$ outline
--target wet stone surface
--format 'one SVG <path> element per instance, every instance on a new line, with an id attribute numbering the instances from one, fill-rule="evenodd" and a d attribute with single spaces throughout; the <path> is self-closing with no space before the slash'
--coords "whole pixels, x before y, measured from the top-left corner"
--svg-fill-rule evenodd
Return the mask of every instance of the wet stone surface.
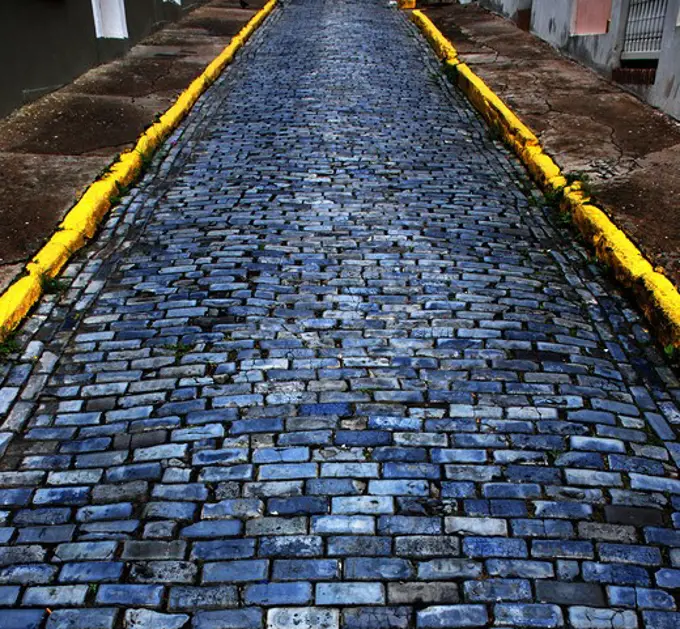
<path id="1" fill-rule="evenodd" d="M 294 0 L 277 11 L 164 148 L 151 170 L 112 215 L 96 243 L 67 268 L 65 293 L 48 296 L 18 335 L 19 353 L 0 367 L 0 626 L 4 629 L 304 629 L 519 627 L 595 629 L 668 629 L 680 626 L 677 595 L 680 585 L 679 383 L 655 349 L 637 316 L 565 234 L 555 229 L 516 164 L 487 133 L 463 98 L 447 87 L 430 52 L 401 14 L 385 3 Z"/>

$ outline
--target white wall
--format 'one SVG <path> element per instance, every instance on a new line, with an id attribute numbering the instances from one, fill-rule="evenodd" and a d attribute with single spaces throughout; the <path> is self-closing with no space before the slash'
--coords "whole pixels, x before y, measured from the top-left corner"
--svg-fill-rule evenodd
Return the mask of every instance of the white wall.
<path id="1" fill-rule="evenodd" d="M 627 15 L 628 0 L 613 0 L 610 27 L 608 33 L 591 35 L 572 35 L 572 30 L 575 6 L 575 0 L 533 0 L 531 31 L 535 34 L 572 57 L 608 75 L 613 67 L 618 67 L 623 34 L 622 30 L 625 26 L 625 15 Z"/>
<path id="2" fill-rule="evenodd" d="M 92 0 L 92 6 L 97 38 L 124 39 L 128 39 L 128 32 L 124 0 Z"/>
<path id="3" fill-rule="evenodd" d="M 655 83 L 651 89 L 648 98 L 650 103 L 660 108 L 676 118 L 680 119 L 680 26 L 678 22 L 680 18 L 680 0 L 670 0 L 668 10 L 669 11 L 664 30 L 663 47 L 659 61 Z"/>
<path id="4" fill-rule="evenodd" d="M 480 0 L 480 4 L 491 10 L 506 16 L 512 19 L 514 19 L 518 11 L 530 9 L 532 5 L 532 0 Z"/>
<path id="5" fill-rule="evenodd" d="M 572 19 L 574 11 L 574 0 L 534 0 L 532 5 L 531 28 L 532 32 L 546 41 L 559 48 L 566 46 L 570 36 Z"/>
<path id="6" fill-rule="evenodd" d="M 619 67 L 627 15 L 630 0 L 613 0 L 610 26 L 608 33 L 591 35 L 572 35 L 574 15 L 576 0 L 477 0 L 482 6 L 513 19 L 517 12 L 531 8 L 531 32 L 554 46 L 567 55 L 599 71 L 608 77 L 613 69 Z M 662 51 L 659 61 L 655 84 L 651 86 L 639 86 L 633 89 L 642 98 L 680 120 L 680 0 L 669 0 L 668 15 L 665 26 Z"/>

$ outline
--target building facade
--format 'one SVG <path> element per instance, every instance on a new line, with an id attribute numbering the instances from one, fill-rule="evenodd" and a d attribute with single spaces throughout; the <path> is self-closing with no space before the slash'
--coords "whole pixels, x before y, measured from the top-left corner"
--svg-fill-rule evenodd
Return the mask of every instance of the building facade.
<path id="1" fill-rule="evenodd" d="M 0 117 L 6 115 L 16 108 L 64 85 L 92 67 L 119 56 L 163 23 L 177 19 L 185 11 L 204 0 L 1 0 L 0 5 L 0 58 L 3 62 L 0 68 Z"/>
<path id="2" fill-rule="evenodd" d="M 643 99 L 680 120 L 680 0 L 479 0 L 480 4 L 513 19 L 520 25 L 525 24 L 531 31 L 569 56 L 586 64 L 635 92 Z"/>

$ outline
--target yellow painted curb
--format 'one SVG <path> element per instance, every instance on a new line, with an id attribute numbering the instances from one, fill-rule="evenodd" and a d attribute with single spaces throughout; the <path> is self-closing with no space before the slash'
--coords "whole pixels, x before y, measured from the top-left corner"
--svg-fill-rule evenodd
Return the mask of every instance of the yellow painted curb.
<path id="1" fill-rule="evenodd" d="M 447 73 L 461 89 L 486 121 L 500 132 L 505 141 L 514 151 L 543 190 L 559 193 L 562 199 L 560 208 L 571 213 L 573 221 L 588 242 L 593 246 L 598 258 L 609 266 L 618 281 L 632 291 L 645 316 L 655 329 L 661 343 L 680 349 L 680 293 L 667 277 L 656 270 L 624 233 L 610 219 L 600 208 L 588 203 L 589 199 L 581 192 L 582 184 L 578 181 L 568 184 L 559 167 L 544 151 L 537 137 L 473 71 L 459 59 L 456 49 L 422 11 L 414 10 L 409 17 L 421 31 L 443 63 Z"/>
<path id="2" fill-rule="evenodd" d="M 113 199 L 125 188 L 138 179 L 145 161 L 149 160 L 160 145 L 185 117 L 199 98 L 218 77 L 234 56 L 275 7 L 277 0 L 269 0 L 265 6 L 253 16 L 216 59 L 211 62 L 200 76 L 194 80 L 163 115 L 140 136 L 134 148 L 122 154 L 105 175 L 91 185 L 63 220 L 51 238 L 26 266 L 22 277 L 15 281 L 0 297 L 0 340 L 4 340 L 10 332 L 14 330 L 41 296 L 44 278 L 56 276 L 73 254 L 94 236 L 99 225 L 111 207 Z"/>

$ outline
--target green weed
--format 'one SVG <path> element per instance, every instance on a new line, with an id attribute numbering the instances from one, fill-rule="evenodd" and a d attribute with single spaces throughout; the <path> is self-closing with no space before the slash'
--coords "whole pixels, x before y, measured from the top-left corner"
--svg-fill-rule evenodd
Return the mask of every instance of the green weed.
<path id="1" fill-rule="evenodd" d="M 179 360 L 182 358 L 192 350 L 194 346 L 186 344 L 180 343 L 176 343 L 178 344 L 165 345 L 164 348 L 175 353 L 175 358 Z"/>
<path id="2" fill-rule="evenodd" d="M 562 200 L 564 195 L 564 188 L 552 188 L 544 191 L 544 197 L 547 205 L 554 209 L 559 209 Z"/>
<path id="3" fill-rule="evenodd" d="M 593 198 L 594 195 L 593 184 L 589 174 L 581 171 L 575 171 L 564 175 L 569 185 L 571 185 L 576 182 L 579 182 L 582 193 L 589 198 Z"/>
<path id="4" fill-rule="evenodd" d="M 559 226 L 563 227 L 567 227 L 571 226 L 572 222 L 572 217 L 570 211 L 559 211 L 557 218 L 557 222 Z"/>
<path id="5" fill-rule="evenodd" d="M 41 288 L 44 294 L 61 294 L 67 289 L 68 285 L 66 282 L 55 277 L 51 277 L 46 273 L 41 273 L 40 278 Z"/>
<path id="6" fill-rule="evenodd" d="M 3 333 L 5 334 L 0 334 L 0 338 L 4 339 L 0 344 L 0 359 L 6 358 L 10 355 L 19 352 L 20 347 L 13 333 Z"/>

